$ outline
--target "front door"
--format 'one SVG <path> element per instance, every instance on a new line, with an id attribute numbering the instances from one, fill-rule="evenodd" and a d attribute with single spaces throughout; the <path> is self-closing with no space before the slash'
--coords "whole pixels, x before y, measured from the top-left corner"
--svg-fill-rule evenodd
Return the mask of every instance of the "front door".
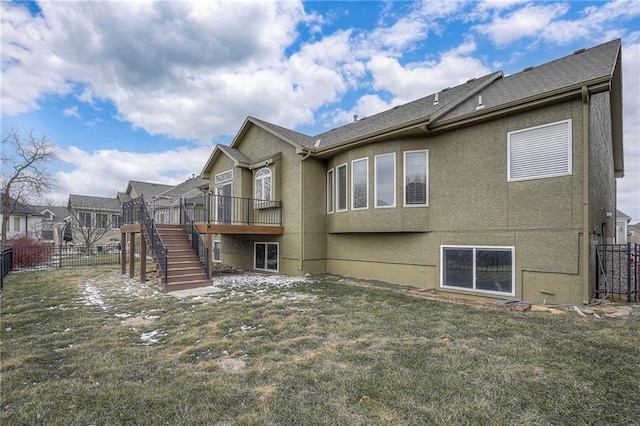
<path id="1" fill-rule="evenodd" d="M 217 201 L 216 210 L 216 219 L 218 223 L 231 223 L 232 215 L 232 183 L 226 183 L 228 184 L 221 185 L 216 188 Z"/>

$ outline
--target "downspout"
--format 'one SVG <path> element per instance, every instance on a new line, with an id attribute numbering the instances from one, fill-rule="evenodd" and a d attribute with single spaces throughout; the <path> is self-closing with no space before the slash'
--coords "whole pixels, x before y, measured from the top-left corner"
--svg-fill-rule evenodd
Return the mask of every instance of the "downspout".
<path id="1" fill-rule="evenodd" d="M 583 285 L 583 303 L 588 304 L 591 298 L 590 291 L 591 282 L 590 279 L 590 245 L 589 212 L 590 203 L 589 190 L 590 162 L 590 121 L 589 94 L 586 86 L 583 86 L 581 92 L 582 96 L 583 150 L 583 186 L 582 190 L 583 194 L 583 224 L 582 257 L 583 261 L 582 265 Z"/>
<path id="2" fill-rule="evenodd" d="M 301 160 L 300 167 L 300 245 L 299 262 L 299 266 L 298 270 L 302 272 L 303 270 L 304 243 L 304 191 L 304 162 L 312 153 L 308 150 L 301 152 L 305 152 Z"/>

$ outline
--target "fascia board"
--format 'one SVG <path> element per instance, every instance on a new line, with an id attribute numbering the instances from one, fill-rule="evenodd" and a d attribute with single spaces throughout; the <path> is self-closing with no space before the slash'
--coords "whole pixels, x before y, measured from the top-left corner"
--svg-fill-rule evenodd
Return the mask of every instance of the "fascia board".
<path id="1" fill-rule="evenodd" d="M 609 77 L 607 76 L 586 82 L 578 83 L 548 92 L 492 107 L 484 108 L 462 116 L 456 117 L 438 122 L 430 122 L 427 126 L 425 130 L 429 132 L 438 130 L 438 131 L 461 125 L 465 125 L 480 120 L 485 120 L 517 111 L 528 109 L 555 102 L 575 96 L 580 96 L 582 87 L 587 86 L 589 94 L 594 94 L 609 90 Z"/>

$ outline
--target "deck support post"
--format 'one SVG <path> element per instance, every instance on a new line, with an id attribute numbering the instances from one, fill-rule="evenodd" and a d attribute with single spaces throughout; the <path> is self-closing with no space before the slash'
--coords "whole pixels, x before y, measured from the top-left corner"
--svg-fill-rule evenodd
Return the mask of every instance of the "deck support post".
<path id="1" fill-rule="evenodd" d="M 145 238 L 144 233 L 140 232 L 140 282 L 145 284 L 146 280 L 146 259 L 147 255 L 146 251 L 147 247 Z"/>
<path id="2" fill-rule="evenodd" d="M 129 246 L 129 278 L 133 278 L 134 276 L 135 262 L 135 233 L 130 233 Z"/>
<path id="3" fill-rule="evenodd" d="M 123 276 L 126 272 L 126 233 L 121 232 L 120 247 L 120 253 L 121 273 Z"/>

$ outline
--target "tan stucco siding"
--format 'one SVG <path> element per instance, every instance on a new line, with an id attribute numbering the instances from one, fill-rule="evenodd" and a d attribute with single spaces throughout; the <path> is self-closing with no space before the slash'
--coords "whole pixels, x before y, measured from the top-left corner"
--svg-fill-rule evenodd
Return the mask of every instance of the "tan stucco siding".
<path id="1" fill-rule="evenodd" d="M 613 153 L 611 127 L 609 116 L 610 107 L 609 92 L 592 95 L 590 102 L 590 153 L 589 198 L 590 202 L 589 217 L 589 228 L 596 231 L 603 238 L 607 238 L 602 243 L 612 243 L 615 237 L 616 183 L 613 171 Z M 607 211 L 613 215 L 609 218 L 605 217 Z"/>
<path id="2" fill-rule="evenodd" d="M 369 157 L 370 204 L 373 198 L 373 155 L 396 151 L 396 209 L 352 211 L 328 215 L 327 272 L 413 285 L 436 288 L 438 292 L 463 294 L 494 298 L 511 296 L 494 296 L 440 288 L 440 249 L 442 245 L 513 247 L 515 256 L 515 296 L 531 300 L 564 303 L 581 302 L 580 242 L 582 229 L 582 111 L 580 99 L 506 117 L 482 124 L 415 139 L 396 140 L 356 149 L 341 154 L 328 161 L 327 169 L 345 163 L 349 165 L 349 180 L 352 159 Z M 507 149 L 509 132 L 571 119 L 571 175 L 511 182 L 507 178 Z M 429 207 L 420 209 L 402 208 L 403 152 L 416 149 L 429 149 Z M 419 211 L 417 230 L 428 231 L 411 233 L 382 233 L 379 229 L 396 230 L 404 214 Z"/>
<path id="3" fill-rule="evenodd" d="M 504 229 L 507 223 L 508 205 L 506 174 L 506 123 L 497 121 L 450 132 L 429 138 L 430 158 L 430 227 L 431 231 L 491 230 Z"/>
<path id="4" fill-rule="evenodd" d="M 347 164 L 347 211 L 341 212 L 335 212 L 327 216 L 327 232 L 332 233 L 357 232 L 425 232 L 429 230 L 429 207 L 404 207 L 404 183 L 403 164 L 405 151 L 424 150 L 428 148 L 427 137 L 423 138 L 397 139 L 353 149 L 334 157 L 328 161 L 324 179 L 326 186 L 326 171 L 342 164 Z M 389 208 L 375 208 L 375 156 L 380 155 L 395 153 L 395 190 L 396 206 Z M 368 158 L 368 208 L 363 210 L 351 210 L 351 173 L 352 161 L 362 158 Z M 324 210 L 326 211 L 326 196 Z"/>

